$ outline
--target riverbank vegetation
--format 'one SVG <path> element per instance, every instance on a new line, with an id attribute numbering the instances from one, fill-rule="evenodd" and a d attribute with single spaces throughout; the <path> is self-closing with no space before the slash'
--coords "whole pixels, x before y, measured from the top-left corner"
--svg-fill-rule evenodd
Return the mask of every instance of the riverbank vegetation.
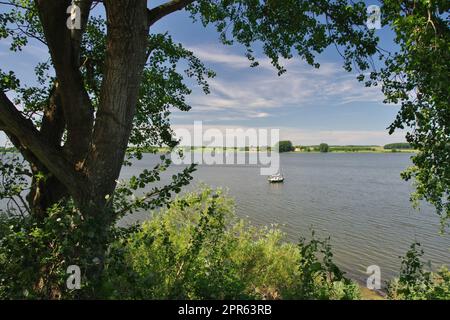
<path id="1" fill-rule="evenodd" d="M 350 299 L 358 297 L 357 285 L 344 277 L 342 272 L 333 264 L 331 250 L 328 242 L 314 239 L 309 242 L 303 241 L 297 245 L 285 242 L 284 234 L 275 227 L 256 228 L 246 221 L 237 218 L 234 212 L 232 201 L 220 191 L 205 189 L 197 193 L 191 193 L 174 201 L 169 208 L 153 215 L 152 219 L 142 225 L 137 231 L 114 243 L 111 250 L 113 258 L 106 263 L 106 291 L 115 298 L 172 299 L 288 299 L 296 298 L 337 299 Z"/>
<path id="2" fill-rule="evenodd" d="M 410 249 L 402 259 L 401 267 L 399 277 L 387 283 L 388 298 L 396 300 L 435 300 L 439 299 L 446 300 L 450 300 L 450 272 L 447 265 L 440 267 L 436 272 L 432 272 L 426 269 L 424 261 L 422 259 L 424 252 L 421 248 L 420 243 L 412 243 Z"/>
<path id="3" fill-rule="evenodd" d="M 232 200 L 219 191 L 206 188 L 198 192 L 190 193 L 173 201 L 167 209 L 151 213 L 150 219 L 141 225 L 125 227 L 112 227 L 112 237 L 108 239 L 103 273 L 94 283 L 82 281 L 82 290 L 69 290 L 65 287 L 67 276 L 65 259 L 73 250 L 78 251 L 79 260 L 70 263 L 81 265 L 88 265 L 89 248 L 80 243 L 88 225 L 75 208 L 56 206 L 52 209 L 48 218 L 40 221 L 31 216 L 11 216 L 0 221 L 0 298 L 80 298 L 95 285 L 97 298 L 128 299 L 341 299 L 354 299 L 359 297 L 358 285 L 346 278 L 333 262 L 331 250 L 328 240 L 301 240 L 298 245 L 286 242 L 283 233 L 275 227 L 258 228 L 236 217 Z"/>
<path id="4" fill-rule="evenodd" d="M 251 223 L 236 216 L 233 201 L 220 190 L 205 188 L 177 197 L 166 209 L 150 212 L 147 221 L 136 225 L 112 227 L 112 236 L 107 241 L 104 270 L 95 283 L 87 282 L 82 278 L 80 291 L 66 289 L 66 257 L 76 250 L 80 259 L 71 263 L 82 265 L 88 264 L 89 248 L 79 243 L 89 226 L 74 207 L 54 206 L 48 218 L 40 221 L 31 216 L 21 217 L 16 215 L 0 219 L 0 296 L 4 299 L 67 298 L 81 298 L 95 286 L 96 297 L 108 299 L 361 299 L 360 285 L 346 277 L 334 262 L 329 239 L 319 240 L 313 233 L 309 241 L 301 237 L 297 244 L 286 241 L 284 233 L 275 226 L 255 227 Z M 437 274 L 425 271 L 418 244 L 414 244 L 403 260 L 399 278 L 388 283 L 388 299 L 450 299 L 450 273 L 443 267 Z"/>

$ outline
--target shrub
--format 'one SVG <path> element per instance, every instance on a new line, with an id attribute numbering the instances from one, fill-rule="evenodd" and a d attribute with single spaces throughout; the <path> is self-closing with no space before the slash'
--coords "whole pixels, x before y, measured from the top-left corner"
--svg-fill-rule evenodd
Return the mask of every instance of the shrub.
<path id="1" fill-rule="evenodd" d="M 310 244 L 303 240 L 299 246 L 284 241 L 284 234 L 275 227 L 257 228 L 252 226 L 247 222 L 236 218 L 231 200 L 223 196 L 222 192 L 205 189 L 199 193 L 191 193 L 182 198 L 177 198 L 168 209 L 153 214 L 152 218 L 125 236 L 119 237 L 110 249 L 109 258 L 106 264 L 104 288 L 105 296 L 114 298 L 147 299 L 289 299 L 297 298 L 312 299 L 349 299 L 358 297 L 358 286 L 344 278 L 342 273 L 331 261 L 332 256 L 328 242 L 323 242 L 313 239 Z M 317 257 L 325 252 L 323 261 Z"/>
<path id="2" fill-rule="evenodd" d="M 285 235 L 275 226 L 258 228 L 243 220 L 236 217 L 232 200 L 224 195 L 222 191 L 207 188 L 176 198 L 166 209 L 151 213 L 151 219 L 142 224 L 124 228 L 113 227 L 111 237 L 100 243 L 108 243 L 103 273 L 93 285 L 83 278 L 82 287 L 86 290 L 72 291 L 65 288 L 67 265 L 78 264 L 86 274 L 93 263 L 92 245 L 87 245 L 85 234 L 91 234 L 93 239 L 98 239 L 97 231 L 84 229 L 92 226 L 71 205 L 55 206 L 50 210 L 47 218 L 41 220 L 28 216 L 0 216 L 0 298 L 81 298 L 85 295 L 111 299 L 358 299 L 360 295 L 358 286 L 347 278 L 334 263 L 329 239 L 324 240 L 316 239 L 314 232 L 309 242 L 302 238 L 298 245 L 285 241 Z M 388 283 L 388 298 L 393 299 L 450 299 L 450 272 L 445 266 L 436 272 L 426 271 L 421 259 L 423 254 L 419 243 L 414 243 L 403 259 L 399 278 Z M 95 295 L 89 294 L 95 286 Z"/>
<path id="3" fill-rule="evenodd" d="M 399 278 L 389 282 L 388 285 L 388 296 L 390 299 L 401 300 L 450 300 L 450 272 L 447 268 L 443 266 L 435 273 L 425 270 L 424 264 L 421 259 L 424 253 L 419 243 L 413 243 L 410 248 L 410 249 L 402 259 L 400 274 Z"/>
<path id="4" fill-rule="evenodd" d="M 322 240 L 315 239 L 313 231 L 312 239 L 308 244 L 303 237 L 299 242 L 300 257 L 300 267 L 301 275 L 299 283 L 300 283 L 300 297 L 313 299 L 317 298 L 322 299 L 360 299 L 360 293 L 357 284 L 344 277 L 344 273 L 333 262 L 333 255 L 331 250 L 330 239 Z M 322 261 L 319 260 L 318 253 L 322 256 Z"/>
<path id="5" fill-rule="evenodd" d="M 34 216 L 22 216 L 18 215 L 4 216 L 0 220 L 0 299 L 59 299 L 82 298 L 89 295 L 97 284 L 90 283 L 85 277 L 82 283 L 82 290 L 67 290 L 66 281 L 68 277 L 67 268 L 71 265 L 78 265 L 86 274 L 97 264 L 94 259 L 97 255 L 92 250 L 93 246 L 91 241 L 101 244 L 106 243 L 105 239 L 100 238 L 101 234 L 97 229 L 99 224 L 92 224 L 68 203 L 66 206 L 56 205 L 48 209 L 48 217 L 40 219 Z"/>
<path id="6" fill-rule="evenodd" d="M 342 273 L 332 262 L 332 255 L 328 242 L 313 239 L 308 243 L 303 239 L 298 246 L 284 241 L 285 235 L 275 227 L 257 228 L 235 216 L 233 202 L 219 190 L 215 191 L 206 188 L 196 193 L 190 193 L 181 198 L 177 198 L 164 210 L 153 212 L 150 220 L 140 225 L 124 228 L 113 227 L 107 239 L 99 238 L 99 232 L 94 229 L 86 229 L 99 224 L 87 221 L 69 204 L 51 207 L 46 218 L 14 215 L 0 218 L 0 299 L 74 298 L 93 297 L 111 299 L 289 299 L 349 299 L 358 297 L 358 287 L 343 277 Z M 90 250 L 94 247 L 84 235 L 107 246 L 103 272 L 99 277 L 86 277 L 94 268 L 96 253 Z M 68 276 L 66 272 L 69 265 L 79 265 L 82 271 L 82 290 L 68 290 L 65 285 Z M 89 281 L 95 278 L 96 283 Z"/>

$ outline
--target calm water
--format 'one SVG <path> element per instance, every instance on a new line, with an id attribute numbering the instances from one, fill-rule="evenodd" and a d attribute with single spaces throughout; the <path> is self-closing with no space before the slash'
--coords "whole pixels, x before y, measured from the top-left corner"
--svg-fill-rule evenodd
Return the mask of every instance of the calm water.
<path id="1" fill-rule="evenodd" d="M 283 184 L 269 184 L 264 176 L 259 175 L 259 168 L 255 166 L 200 166 L 194 176 L 194 184 L 190 189 L 203 182 L 209 185 L 227 187 L 230 195 L 235 198 L 238 215 L 249 218 L 256 225 L 278 224 L 287 234 L 289 240 L 297 241 L 300 236 L 308 237 L 312 228 L 321 236 L 331 236 L 332 244 L 336 262 L 351 277 L 363 282 L 367 277 L 365 273 L 367 266 L 375 264 L 380 266 L 383 280 L 387 280 L 397 275 L 400 265 L 399 256 L 406 252 L 413 241 L 417 240 L 422 244 L 426 254 L 425 258 L 431 261 L 433 267 L 450 263 L 450 235 L 438 235 L 439 219 L 430 207 L 423 205 L 420 211 L 413 209 L 409 201 L 410 184 L 401 180 L 399 173 L 410 164 L 410 154 L 317 154 L 281 154 L 281 166 L 286 179 Z M 126 178 L 156 164 L 160 157 L 147 154 L 144 159 L 131 168 L 124 168 L 121 178 Z M 145 218 L 144 213 L 127 218 L 127 223 Z M 182 167 L 173 166 L 164 176 L 168 178 Z"/>

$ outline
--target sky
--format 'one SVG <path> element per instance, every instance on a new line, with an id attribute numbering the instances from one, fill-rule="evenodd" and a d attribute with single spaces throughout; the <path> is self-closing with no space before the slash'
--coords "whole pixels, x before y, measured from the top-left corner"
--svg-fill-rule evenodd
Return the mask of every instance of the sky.
<path id="1" fill-rule="evenodd" d="M 203 121 L 203 128 L 217 128 L 221 130 L 228 128 L 279 128 L 281 139 L 291 140 L 295 144 L 310 145 L 324 142 L 336 145 L 356 144 L 369 145 L 382 145 L 393 142 L 404 141 L 404 133 L 399 132 L 389 137 L 386 129 L 398 113 L 399 106 L 383 104 L 383 96 L 379 88 L 367 88 L 356 80 L 356 74 L 347 73 L 342 66 L 343 62 L 335 48 L 328 48 L 318 59 L 321 64 L 321 69 L 314 69 L 297 57 L 284 63 L 288 72 L 279 77 L 267 58 L 262 55 L 256 46 L 256 54 L 261 65 L 256 68 L 250 68 L 250 63 L 245 56 L 245 50 L 239 45 L 225 46 L 220 43 L 218 34 L 213 27 L 204 28 L 200 23 L 194 23 L 186 12 L 178 12 L 164 18 L 154 25 L 151 32 L 168 32 L 176 42 L 180 42 L 204 62 L 207 67 L 213 69 L 217 75 L 210 83 L 211 93 L 206 96 L 200 88 L 195 87 L 191 96 L 187 100 L 193 108 L 188 112 L 175 111 L 171 117 L 174 128 L 192 128 L 194 121 Z M 34 74 L 33 69 L 37 62 L 44 60 L 48 57 L 47 49 L 34 41 L 20 53 L 8 53 L 8 42 L 3 39 L 0 43 L 0 68 L 5 71 L 14 70 L 23 83 L 33 83 Z M 376 30 L 383 47 L 388 50 L 392 49 L 392 33 L 388 30 Z M 1 143 L 4 137 L 0 137 Z"/>

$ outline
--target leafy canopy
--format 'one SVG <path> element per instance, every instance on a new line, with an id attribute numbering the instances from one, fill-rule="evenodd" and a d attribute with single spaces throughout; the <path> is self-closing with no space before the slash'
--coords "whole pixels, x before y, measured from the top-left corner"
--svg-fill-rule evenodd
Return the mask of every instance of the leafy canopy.
<path id="1" fill-rule="evenodd" d="M 409 129 L 406 138 L 413 149 L 420 151 L 412 158 L 414 165 L 403 173 L 403 177 L 407 180 L 415 178 L 416 192 L 412 194 L 412 200 L 416 202 L 423 199 L 435 206 L 442 222 L 442 230 L 449 226 L 450 216 L 450 58 L 450 21 L 449 16 L 450 2 L 437 0 L 403 1 L 383 1 L 383 24 L 389 26 L 396 33 L 395 41 L 398 46 L 398 51 L 384 55 L 384 67 L 379 71 L 372 74 L 367 84 L 372 85 L 380 81 L 385 97 L 385 102 L 400 104 L 400 110 L 395 120 L 388 129 L 391 134 L 398 129 Z"/>

